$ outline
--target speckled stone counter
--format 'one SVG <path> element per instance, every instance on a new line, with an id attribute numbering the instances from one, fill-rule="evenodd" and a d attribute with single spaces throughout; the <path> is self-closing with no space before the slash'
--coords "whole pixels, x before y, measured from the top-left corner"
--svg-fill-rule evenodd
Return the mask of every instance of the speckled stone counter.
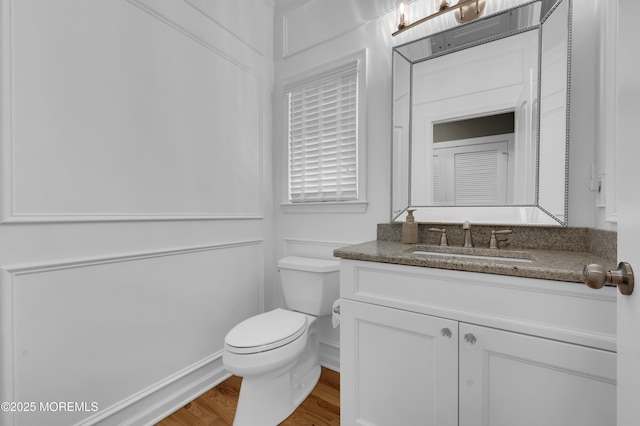
<path id="1" fill-rule="evenodd" d="M 389 224 L 391 231 L 386 230 L 388 239 L 380 239 L 381 234 L 379 226 L 378 240 L 341 248 L 334 251 L 334 256 L 346 259 L 359 260 L 476 272 L 542 279 L 582 283 L 582 276 L 584 265 L 597 262 L 607 269 L 616 269 L 617 265 L 615 252 L 616 242 L 616 232 L 592 230 L 585 228 L 567 228 L 521 227 L 527 229 L 518 229 L 509 226 L 519 238 L 512 238 L 508 248 L 488 249 L 486 244 L 477 244 L 475 249 L 464 249 L 450 240 L 451 249 L 442 248 L 431 241 L 433 237 L 426 238 L 427 232 L 421 232 L 421 244 L 402 244 L 397 237 L 398 224 Z M 464 256 L 478 255 L 490 257 L 480 259 Z M 431 252 L 427 254 L 415 254 L 415 250 Z M 482 226 L 477 224 L 472 231 L 478 231 Z M 434 224 L 428 224 L 425 228 L 438 226 Z M 474 242 L 482 240 L 474 235 Z M 446 253 L 438 255 L 438 251 Z"/>

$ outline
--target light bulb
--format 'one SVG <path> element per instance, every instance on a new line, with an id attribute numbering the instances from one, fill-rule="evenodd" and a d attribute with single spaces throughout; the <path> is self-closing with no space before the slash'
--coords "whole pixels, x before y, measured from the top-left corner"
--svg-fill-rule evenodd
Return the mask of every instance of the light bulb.
<path id="1" fill-rule="evenodd" d="M 436 10 L 438 11 L 451 6 L 451 1 L 449 0 L 435 0 L 436 6 Z"/>
<path id="2" fill-rule="evenodd" d="M 408 25 L 409 25 L 409 0 L 396 0 L 397 27 L 400 29 Z"/>

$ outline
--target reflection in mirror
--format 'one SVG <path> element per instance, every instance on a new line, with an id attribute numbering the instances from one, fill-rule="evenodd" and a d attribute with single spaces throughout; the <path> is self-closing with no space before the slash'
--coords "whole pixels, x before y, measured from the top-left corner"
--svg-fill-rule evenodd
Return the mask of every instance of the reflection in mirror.
<path id="1" fill-rule="evenodd" d="M 559 2 L 557 9 L 546 20 L 543 28 L 541 46 L 542 69 L 540 90 L 540 130 L 539 157 L 545 161 L 540 163 L 539 187 L 545 189 L 539 193 L 539 204 L 545 208 L 550 214 L 564 218 L 565 206 L 563 200 L 568 190 L 559 183 L 566 182 L 565 171 L 568 158 L 566 158 L 568 121 L 568 80 L 567 76 L 569 41 L 566 28 L 568 15 L 570 16 L 569 1 Z"/>
<path id="2" fill-rule="evenodd" d="M 514 155 L 514 112 L 434 124 L 433 131 L 432 188 L 424 188 L 433 192 L 425 197 L 431 199 L 433 205 L 451 206 L 458 205 L 482 205 L 513 204 L 516 197 L 513 190 L 514 181 L 517 176 L 514 172 L 513 162 L 508 159 Z"/>
<path id="3" fill-rule="evenodd" d="M 452 222 L 468 220 L 487 223 L 566 225 L 567 191 L 567 143 L 569 38 L 570 0 L 560 0 L 556 3 L 544 0 L 534 2 L 394 48 L 393 57 L 392 209 L 390 218 L 395 221 L 409 207 L 416 208 L 416 220 Z"/>
<path id="4" fill-rule="evenodd" d="M 409 203 L 409 190 L 410 154 L 409 134 L 410 116 L 410 102 L 411 66 L 409 61 L 400 60 L 395 63 L 393 71 L 394 89 L 394 99 L 392 103 L 394 121 L 392 139 L 392 179 L 393 184 L 392 191 L 392 205 L 408 207 Z"/>

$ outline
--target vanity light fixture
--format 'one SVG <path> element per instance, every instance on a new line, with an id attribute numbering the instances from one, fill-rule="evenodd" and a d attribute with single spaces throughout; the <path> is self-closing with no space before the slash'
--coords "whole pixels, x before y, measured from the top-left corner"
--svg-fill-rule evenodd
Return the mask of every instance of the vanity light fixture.
<path id="1" fill-rule="evenodd" d="M 449 7 L 451 6 L 451 2 L 448 0 L 435 0 L 436 4 L 436 8 L 437 10 L 441 10 L 447 7 Z"/>
<path id="2" fill-rule="evenodd" d="M 481 16 L 485 9 L 486 0 L 460 0 L 453 4 L 457 0 L 435 0 L 437 12 L 411 23 L 409 23 L 409 4 L 410 0 L 396 0 L 396 7 L 397 24 L 398 30 L 392 33 L 392 37 L 436 17 L 447 13 L 453 11 L 457 22 L 462 23 L 466 23 L 476 19 Z"/>

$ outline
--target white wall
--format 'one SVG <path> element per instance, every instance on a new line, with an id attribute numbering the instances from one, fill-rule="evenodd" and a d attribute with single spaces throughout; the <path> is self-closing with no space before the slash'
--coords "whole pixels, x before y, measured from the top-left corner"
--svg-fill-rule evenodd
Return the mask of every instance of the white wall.
<path id="1" fill-rule="evenodd" d="M 609 2 L 599 0 L 573 0 L 572 55 L 570 120 L 569 215 L 568 222 L 570 226 L 605 227 L 597 221 L 596 194 L 590 190 L 591 167 L 599 161 L 595 156 L 597 146 L 603 145 L 606 141 L 597 137 L 597 125 L 603 119 L 597 112 L 598 104 L 596 98 L 599 88 L 598 64 L 600 53 L 598 42 L 600 31 L 600 18 L 597 11 L 600 4 Z"/>
<path id="2" fill-rule="evenodd" d="M 234 324 L 263 310 L 264 292 L 274 285 L 265 281 L 264 266 L 273 243 L 271 92 L 273 77 L 273 4 L 271 0 L 106 0 L 89 2 L 81 0 L 0 0 L 0 58 L 0 143 L 2 191 L 0 195 L 0 401 L 65 402 L 88 403 L 75 412 L 36 411 L 31 413 L 0 412 L 2 425 L 150 424 L 226 377 L 221 358 L 224 335 Z"/>
<path id="3" fill-rule="evenodd" d="M 276 0 L 274 57 L 275 65 L 274 114 L 274 178 L 276 233 L 275 256 L 315 247 L 326 256 L 330 255 L 331 247 L 376 239 L 376 224 L 388 222 L 390 201 L 389 178 L 391 128 L 390 104 L 391 90 L 391 47 L 426 35 L 426 26 L 410 30 L 396 38 L 391 37 L 395 19 L 395 2 L 390 0 L 344 2 L 337 0 Z M 286 201 L 286 108 L 282 91 L 283 82 L 299 73 L 321 66 L 339 57 L 347 56 L 364 48 L 367 48 L 367 110 L 363 118 L 367 120 L 367 211 L 359 214 L 333 213 L 285 213 L 276 203 Z M 593 163 L 596 142 L 595 123 L 596 64 L 599 52 L 593 49 L 593 41 L 598 38 L 599 19 L 594 10 L 600 0 L 574 1 L 573 72 L 572 76 L 570 193 L 569 226 L 596 226 L 594 194 L 588 190 L 589 180 L 588 171 Z M 268 306 L 283 304 L 281 294 L 277 288 L 272 299 L 266 301 Z M 337 345 L 338 333 L 326 329 L 325 340 Z M 290 247 L 290 240 L 298 241 L 295 248 Z"/>
<path id="4" fill-rule="evenodd" d="M 596 73 L 598 80 L 596 96 L 596 138 L 594 175 L 597 179 L 593 186 L 600 186 L 601 191 L 594 194 L 598 207 L 596 211 L 596 228 L 617 230 L 616 173 L 616 159 L 615 144 L 616 136 L 615 123 L 617 115 L 616 90 L 616 58 L 618 30 L 618 2 L 600 2 L 589 12 L 600 20 L 601 32 L 596 39 L 598 53 L 596 67 Z"/>

